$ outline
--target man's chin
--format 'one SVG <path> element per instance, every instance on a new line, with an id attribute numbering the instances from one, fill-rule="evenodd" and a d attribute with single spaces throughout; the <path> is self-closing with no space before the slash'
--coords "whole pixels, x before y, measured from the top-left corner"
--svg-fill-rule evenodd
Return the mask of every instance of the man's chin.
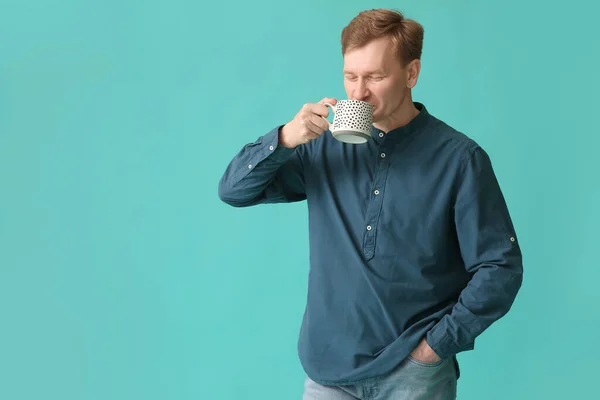
<path id="1" fill-rule="evenodd" d="M 380 111 L 378 106 L 374 105 L 373 108 L 373 121 L 380 120 L 381 118 L 381 116 Z"/>

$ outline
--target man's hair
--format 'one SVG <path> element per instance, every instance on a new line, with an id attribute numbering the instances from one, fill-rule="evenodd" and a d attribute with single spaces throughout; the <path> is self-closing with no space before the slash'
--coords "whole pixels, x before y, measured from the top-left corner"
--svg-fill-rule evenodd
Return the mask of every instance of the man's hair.
<path id="1" fill-rule="evenodd" d="M 411 19 L 407 19 L 399 11 L 384 9 L 374 9 L 360 12 L 342 31 L 341 37 L 342 49 L 342 54 L 344 54 L 349 50 L 362 47 L 373 40 L 385 37 L 389 37 L 392 42 L 400 62 L 404 66 L 415 59 L 420 59 L 422 50 L 423 42 L 424 30 L 421 24 Z"/>

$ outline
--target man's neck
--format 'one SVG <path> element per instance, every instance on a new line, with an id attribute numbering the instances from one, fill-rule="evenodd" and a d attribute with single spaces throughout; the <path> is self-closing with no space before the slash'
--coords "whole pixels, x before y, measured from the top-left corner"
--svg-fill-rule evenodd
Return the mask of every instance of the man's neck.
<path id="1" fill-rule="evenodd" d="M 414 105 L 412 99 L 408 96 L 405 101 L 400 105 L 396 111 L 385 120 L 375 123 L 374 126 L 378 129 L 384 132 L 388 132 L 406 125 L 416 117 L 420 112 Z"/>

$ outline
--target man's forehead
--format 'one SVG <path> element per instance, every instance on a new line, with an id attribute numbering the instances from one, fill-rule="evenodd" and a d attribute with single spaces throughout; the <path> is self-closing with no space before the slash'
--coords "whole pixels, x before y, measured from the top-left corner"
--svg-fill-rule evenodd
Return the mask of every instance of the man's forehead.
<path id="1" fill-rule="evenodd" d="M 390 42 L 381 40 L 382 41 L 374 41 L 362 47 L 348 50 L 344 56 L 344 71 L 355 73 L 371 73 L 381 71 L 389 68 L 390 63 L 394 61 L 396 57 L 392 48 L 390 48 Z"/>
<path id="2" fill-rule="evenodd" d="M 343 73 L 364 74 L 372 74 L 386 72 L 389 68 L 389 60 L 383 54 L 373 57 L 344 57 Z"/>

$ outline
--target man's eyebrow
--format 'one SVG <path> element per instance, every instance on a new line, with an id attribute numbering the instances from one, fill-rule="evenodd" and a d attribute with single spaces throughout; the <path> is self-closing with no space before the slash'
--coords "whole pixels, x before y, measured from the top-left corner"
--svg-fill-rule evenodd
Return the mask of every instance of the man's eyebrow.
<path id="1" fill-rule="evenodd" d="M 367 75 L 385 74 L 385 71 L 382 69 L 375 69 L 377 70 L 368 71 L 364 71 L 364 74 Z M 343 69 L 343 73 L 346 74 L 357 75 L 354 71 Z"/>

